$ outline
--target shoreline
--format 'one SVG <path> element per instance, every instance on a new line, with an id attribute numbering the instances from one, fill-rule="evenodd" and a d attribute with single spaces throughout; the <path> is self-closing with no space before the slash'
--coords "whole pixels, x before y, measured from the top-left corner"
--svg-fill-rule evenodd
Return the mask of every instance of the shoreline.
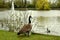
<path id="1" fill-rule="evenodd" d="M 60 8 L 56 9 L 44 10 L 38 10 L 34 8 L 14 8 L 14 10 L 24 11 L 29 10 L 41 11 L 45 11 L 56 10 L 60 10 Z M 0 8 L 0 11 L 11 10 L 11 8 Z"/>

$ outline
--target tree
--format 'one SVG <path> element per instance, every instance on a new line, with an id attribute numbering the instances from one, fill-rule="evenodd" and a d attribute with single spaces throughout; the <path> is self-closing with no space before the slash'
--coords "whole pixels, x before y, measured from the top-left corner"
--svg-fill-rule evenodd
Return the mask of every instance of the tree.
<path id="1" fill-rule="evenodd" d="M 59 7 L 60 9 L 60 0 L 57 0 L 57 7 Z"/>
<path id="2" fill-rule="evenodd" d="M 15 0 L 14 2 L 15 8 L 18 8 L 22 6 L 22 2 L 19 0 Z"/>
<path id="3" fill-rule="evenodd" d="M 15 0 L 15 4 L 16 8 L 23 8 L 27 7 L 27 4 L 26 6 L 27 2 L 26 0 Z"/>
<path id="4" fill-rule="evenodd" d="M 0 8 L 4 7 L 3 6 L 3 0 L 0 0 Z"/>
<path id="5" fill-rule="evenodd" d="M 11 2 L 5 2 L 5 0 L 0 0 L 0 8 L 11 8 Z"/>
<path id="6" fill-rule="evenodd" d="M 49 2 L 45 1 L 44 8 L 46 10 L 50 9 L 50 5 Z"/>
<path id="7" fill-rule="evenodd" d="M 30 3 L 28 0 L 26 6 L 27 4 L 27 8 L 35 8 L 35 6 L 34 2 Z"/>
<path id="8" fill-rule="evenodd" d="M 50 6 L 48 0 L 37 0 L 36 3 L 35 7 L 37 8 L 35 9 L 41 9 L 42 10 L 46 9 L 50 9 Z"/>

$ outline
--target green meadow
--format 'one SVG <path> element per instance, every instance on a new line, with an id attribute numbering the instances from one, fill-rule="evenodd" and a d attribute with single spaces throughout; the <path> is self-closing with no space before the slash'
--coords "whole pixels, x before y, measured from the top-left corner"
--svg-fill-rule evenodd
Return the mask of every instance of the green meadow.
<path id="1" fill-rule="evenodd" d="M 38 34 L 31 34 L 30 37 L 25 36 L 23 35 L 19 35 L 18 37 L 17 33 L 13 32 L 9 32 L 0 30 L 0 40 L 60 40 L 60 36 L 54 36 L 50 35 Z"/>

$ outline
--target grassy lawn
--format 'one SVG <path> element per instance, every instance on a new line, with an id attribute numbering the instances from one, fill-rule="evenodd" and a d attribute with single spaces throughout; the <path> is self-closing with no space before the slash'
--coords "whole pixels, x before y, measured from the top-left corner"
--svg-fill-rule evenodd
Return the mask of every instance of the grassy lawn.
<path id="1" fill-rule="evenodd" d="M 0 29 L 0 40 L 60 40 L 60 37 L 58 36 L 52 36 L 39 34 L 33 34 L 29 37 L 22 35 L 17 36 L 16 33 L 12 32 L 2 31 Z"/>

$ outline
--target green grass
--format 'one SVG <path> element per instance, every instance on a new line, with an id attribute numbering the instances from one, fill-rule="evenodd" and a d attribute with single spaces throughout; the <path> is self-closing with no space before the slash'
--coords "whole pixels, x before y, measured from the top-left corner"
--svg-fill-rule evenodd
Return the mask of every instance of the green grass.
<path id="1" fill-rule="evenodd" d="M 45 35 L 41 34 L 33 34 L 29 37 L 22 35 L 17 36 L 16 33 L 12 32 L 2 31 L 0 29 L 0 40 L 60 40 L 60 37 L 58 36 Z"/>

